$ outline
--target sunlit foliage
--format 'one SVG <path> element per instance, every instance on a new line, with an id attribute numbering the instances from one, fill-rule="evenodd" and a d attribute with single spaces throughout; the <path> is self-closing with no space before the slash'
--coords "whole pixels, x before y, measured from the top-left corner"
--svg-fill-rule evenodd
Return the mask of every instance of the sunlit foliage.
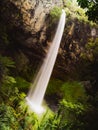
<path id="1" fill-rule="evenodd" d="M 87 16 L 88 14 L 89 19 L 94 21 L 97 22 L 98 22 L 98 14 L 97 16 L 98 8 L 98 0 L 77 0 L 79 4 L 82 8 L 86 8 L 87 11 L 86 12 Z"/>
<path id="2" fill-rule="evenodd" d="M 61 8 L 55 6 L 50 12 L 50 17 L 51 15 L 52 22 L 56 22 L 60 17 L 62 11 Z"/>

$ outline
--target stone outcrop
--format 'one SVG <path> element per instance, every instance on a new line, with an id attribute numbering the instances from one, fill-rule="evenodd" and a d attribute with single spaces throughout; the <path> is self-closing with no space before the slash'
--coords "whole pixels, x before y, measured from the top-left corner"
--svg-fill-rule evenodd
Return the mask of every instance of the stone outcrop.
<path id="1" fill-rule="evenodd" d="M 6 25 L 9 24 L 10 26 L 9 28 L 12 32 L 12 29 L 16 29 L 16 27 L 19 31 L 21 28 L 22 32 L 20 33 L 28 33 L 31 35 L 27 36 L 25 35 L 24 37 L 25 41 L 23 41 L 23 44 L 29 47 L 32 47 L 32 44 L 36 44 L 43 43 L 46 39 L 46 35 L 47 25 L 49 21 L 49 13 L 52 8 L 57 5 L 60 6 L 62 6 L 62 2 L 61 1 L 49 0 L 3 0 L 5 1 L 1 2 L 1 15 L 2 23 L 3 21 Z M 18 37 L 17 38 L 18 40 Z M 21 42 L 22 44 L 22 41 Z"/>
<path id="2" fill-rule="evenodd" d="M 0 14 L 0 36 L 1 34 L 2 38 L 0 38 L 0 52 L 2 55 L 6 55 L 10 56 L 15 60 L 17 68 L 19 65 L 19 61 L 21 65 L 18 70 L 18 71 L 22 71 L 23 70 L 25 65 L 23 64 L 32 64 L 40 62 L 46 54 L 46 48 L 45 49 L 44 44 L 46 47 L 47 41 L 48 35 L 50 36 L 49 32 L 48 27 L 50 23 L 49 18 L 49 13 L 51 9 L 55 6 L 62 6 L 62 1 L 54 0 L 4 0 L 0 2 L 0 9 L 1 7 Z M 26 59 L 26 61 L 22 60 L 18 57 L 21 57 L 22 55 L 22 58 Z M 48 29 L 48 33 L 47 31 Z"/>
<path id="3" fill-rule="evenodd" d="M 32 44 L 32 43 L 41 43 L 44 42 L 46 40 L 46 30 L 47 30 L 47 23 L 50 21 L 48 20 L 48 16 L 51 9 L 54 7 L 55 5 L 62 6 L 62 2 L 58 2 L 57 0 L 55 1 L 55 0 L 16 0 L 16 1 L 12 0 L 11 1 L 20 11 L 21 14 L 22 14 L 22 22 L 23 22 L 23 27 L 24 27 L 25 31 L 30 32 L 32 34 L 32 40 L 31 37 L 26 40 L 28 42 L 27 45 L 31 47 L 30 43 Z M 32 43 L 30 41 L 32 41 Z"/>
<path id="4" fill-rule="evenodd" d="M 26 70 L 29 66 L 32 68 L 36 69 L 35 66 L 38 66 L 39 63 L 43 58 L 46 55 L 47 49 L 48 44 L 50 44 L 50 41 L 48 41 L 49 37 L 53 37 L 54 33 L 53 32 L 56 28 L 56 26 L 51 26 L 51 28 L 48 26 L 52 23 L 50 23 L 49 14 L 50 10 L 55 6 L 63 6 L 63 2 L 60 0 L 3 0 L 0 4 L 0 36 L 1 34 L 0 43 L 0 52 L 2 55 L 6 55 L 10 56 L 15 60 L 17 69 L 20 73 Z M 80 55 L 83 50 L 83 48 L 88 41 L 88 40 L 91 36 L 91 27 L 87 24 L 80 22 L 76 19 L 72 19 L 69 21 L 67 20 L 63 37 L 59 51 L 57 60 L 55 66 L 53 75 L 60 78 L 65 78 L 65 73 L 69 73 L 74 71 L 75 65 L 77 64 Z"/>
<path id="5" fill-rule="evenodd" d="M 77 80 L 77 76 L 75 77 L 73 76 L 76 70 L 76 67 L 79 62 L 81 53 L 84 51 L 85 44 L 86 44 L 91 37 L 91 28 L 89 24 L 86 24 L 77 20 L 78 19 L 71 20 L 66 23 L 66 25 L 64 33 L 61 44 L 59 51 L 57 60 L 56 62 L 54 71 L 53 76 L 54 76 L 60 79 L 65 79 L 66 75 L 70 75 L 70 78 L 76 78 Z"/>

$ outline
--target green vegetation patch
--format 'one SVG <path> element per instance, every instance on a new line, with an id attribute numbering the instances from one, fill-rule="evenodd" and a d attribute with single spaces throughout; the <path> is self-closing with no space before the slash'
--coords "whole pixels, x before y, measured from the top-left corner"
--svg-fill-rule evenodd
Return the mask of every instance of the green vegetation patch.
<path id="1" fill-rule="evenodd" d="M 50 12 L 50 15 L 53 22 L 55 22 L 59 19 L 62 12 L 61 8 L 55 6 Z"/>

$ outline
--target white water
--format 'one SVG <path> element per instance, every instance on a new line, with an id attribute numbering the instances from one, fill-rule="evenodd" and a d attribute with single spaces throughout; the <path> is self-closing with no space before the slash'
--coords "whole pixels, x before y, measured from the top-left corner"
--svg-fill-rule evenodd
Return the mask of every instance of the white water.
<path id="1" fill-rule="evenodd" d="M 31 88 L 26 99 L 28 104 L 33 111 L 37 113 L 42 113 L 44 110 L 42 106 L 42 104 L 45 93 L 50 77 L 54 66 L 57 55 L 61 40 L 63 33 L 65 22 L 66 15 L 64 10 L 62 10 L 62 12 L 59 22 L 56 33 L 51 45 L 48 53 L 38 73 L 32 86 L 31 87 Z"/>

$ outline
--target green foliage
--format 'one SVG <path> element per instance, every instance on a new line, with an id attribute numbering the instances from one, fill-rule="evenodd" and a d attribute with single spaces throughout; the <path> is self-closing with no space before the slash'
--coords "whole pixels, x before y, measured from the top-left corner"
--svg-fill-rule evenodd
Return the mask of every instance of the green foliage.
<path id="1" fill-rule="evenodd" d="M 97 16 L 98 8 L 98 0 L 90 0 L 92 1 L 86 0 L 77 0 L 79 4 L 82 8 L 87 8 L 86 14 L 88 15 L 89 19 L 94 21 L 97 22 L 98 20 L 98 14 Z"/>
<path id="2" fill-rule="evenodd" d="M 57 21 L 59 20 L 57 19 L 59 19 L 62 12 L 61 8 L 55 6 L 50 12 L 50 15 L 53 23 Z"/>
<path id="3" fill-rule="evenodd" d="M 17 81 L 18 80 L 14 80 L 16 79 L 10 76 L 7 76 L 4 80 L 4 82 L 1 87 L 0 96 L 0 130 L 27 130 L 27 129 L 31 130 L 36 129 L 37 125 L 38 126 L 37 122 L 37 118 L 34 113 L 30 112 L 27 106 L 25 99 L 26 96 L 24 92 L 20 92 L 17 87 Z M 20 82 L 20 84 L 18 83 L 20 86 L 21 84 Z"/>
<path id="4" fill-rule="evenodd" d="M 70 130 L 74 130 L 74 129 L 76 130 L 85 129 L 85 124 L 86 124 L 84 120 L 83 122 L 83 115 L 84 117 L 86 110 L 87 112 L 88 107 L 83 105 L 84 104 L 78 103 L 67 102 L 66 100 L 62 100 L 60 104 L 60 107 L 58 112 L 58 116 L 60 116 L 59 130 L 64 130 L 62 129 Z"/>
<path id="5" fill-rule="evenodd" d="M 59 91 L 63 83 L 63 81 L 56 79 L 51 79 L 48 85 L 48 87 L 46 93 L 46 94 L 50 95 L 56 93 L 56 95 Z"/>
<path id="6" fill-rule="evenodd" d="M 0 77 L 2 77 L 2 78 L 8 75 L 9 71 L 10 68 L 14 68 L 15 67 L 15 63 L 8 57 L 4 56 L 6 57 L 4 57 L 0 55 Z"/>
<path id="7" fill-rule="evenodd" d="M 27 129 L 31 130 L 35 129 L 34 130 L 36 129 L 36 123 L 38 126 L 37 122 L 37 118 L 34 113 L 32 113 L 27 110 L 27 105 L 26 107 L 25 103 L 22 103 L 23 105 L 20 104 L 17 108 L 14 109 L 14 108 L 10 106 L 5 104 L 1 104 L 0 107 L 0 130 L 27 130 Z"/>
<path id="8" fill-rule="evenodd" d="M 93 64 L 97 65 L 98 63 L 98 39 L 97 37 L 94 41 L 93 37 L 91 40 L 90 38 L 88 44 L 85 45 L 85 48 L 83 53 L 80 54 L 82 55 L 80 55 L 82 60 L 84 60 L 81 62 L 85 62 L 85 63 L 88 68 L 88 66 L 92 66 L 92 64 Z M 91 71 L 93 69 L 92 67 Z"/>
<path id="9" fill-rule="evenodd" d="M 24 91 L 28 89 L 30 85 L 30 83 L 21 77 L 15 77 L 16 83 L 14 84 L 14 88 L 16 86 L 20 91 Z"/>
<path id="10" fill-rule="evenodd" d="M 87 0 L 82 0 L 84 1 L 80 0 L 77 0 L 78 2 L 81 6 L 81 7 L 86 8 L 84 7 L 89 7 L 90 2 Z"/>
<path id="11" fill-rule="evenodd" d="M 30 85 L 30 83 L 25 80 L 24 79 L 19 77 L 15 78 L 11 76 L 5 76 L 5 79 L 4 77 L 3 82 L 1 88 L 0 95 L 1 99 L 5 100 L 3 99 L 5 99 L 6 102 L 10 102 L 10 104 L 13 104 L 13 102 L 19 102 L 17 101 L 21 99 L 21 94 L 25 96 L 25 94 L 23 94 L 23 90 L 24 92 Z M 19 92 L 21 91 L 21 93 Z"/>
<path id="12" fill-rule="evenodd" d="M 87 98 L 84 87 L 83 86 L 80 82 L 75 81 L 73 82 L 67 82 L 62 85 L 61 89 L 62 97 L 66 99 L 68 101 L 76 102 L 81 101 L 82 101 L 82 102 L 87 100 Z"/>
<path id="13" fill-rule="evenodd" d="M 16 78 L 10 75 L 10 68 L 15 68 L 14 63 L 10 58 L 6 57 L 4 57 L 0 56 L 0 64 L 1 62 L 0 71 L 1 71 L 3 76 L 2 81 L 0 85 L 0 130 L 27 130 L 27 129 L 31 130 L 36 129 L 38 125 L 37 122 L 37 118 L 34 113 L 29 112 L 25 99 L 26 96 L 24 92 L 23 91 L 28 88 L 30 84 L 27 81 L 20 77 L 16 77 Z"/>
<path id="14" fill-rule="evenodd" d="M 0 23 L 0 32 L 1 40 L 0 47 L 3 47 L 3 49 L 7 47 L 8 44 L 9 46 L 9 40 L 7 32 L 6 26 L 4 26 L 4 25 Z"/>
<path id="15" fill-rule="evenodd" d="M 97 83 L 98 79 L 97 81 L 98 73 L 98 68 L 97 70 L 98 62 L 98 38 L 95 39 L 90 39 L 88 43 L 89 44 L 86 44 L 84 51 L 81 55 L 80 66 L 78 66 L 82 68 L 82 71 L 80 71 L 81 73 L 82 79 L 88 80 L 91 81 L 95 89 L 95 87 L 95 85 L 97 89 Z M 95 91 L 97 90 L 93 90 Z"/>
<path id="16" fill-rule="evenodd" d="M 36 129 L 39 130 L 59 130 L 60 116 L 59 118 L 58 113 L 55 113 L 47 111 L 43 116 L 40 123 L 38 128 Z"/>
<path id="17" fill-rule="evenodd" d="M 87 8 L 88 4 L 91 5 L 92 2 L 88 2 L 88 0 L 78 0 L 78 2 L 77 4 L 77 1 L 67 0 L 63 0 L 64 4 L 64 8 L 67 15 L 67 18 L 71 20 L 77 18 L 79 21 L 83 22 L 88 23 L 93 26 L 93 25 L 97 25 L 93 22 L 96 22 L 96 20 L 90 21 L 88 20 L 92 18 L 89 17 L 93 17 L 91 16 L 96 17 L 96 14 L 94 15 L 96 9 L 93 8 L 92 13 L 92 14 L 89 13 L 91 12 L 86 9 L 81 8 L 78 4 L 79 3 L 82 7 L 81 3 L 83 3 L 84 6 L 84 3 Z M 95 6 L 97 5 L 96 3 Z"/>
<path id="18" fill-rule="evenodd" d="M 48 114 L 48 112 L 44 115 L 38 127 L 38 130 L 47 130 L 45 129 L 50 130 L 75 130 L 73 129 L 77 130 L 84 129 L 82 130 L 86 129 L 86 125 L 85 118 L 86 114 L 89 110 L 89 106 L 85 105 L 84 105 L 81 103 L 77 103 L 69 102 L 64 99 L 60 102 L 59 108 L 57 112 L 58 113 L 54 113 Z"/>
<path id="19" fill-rule="evenodd" d="M 70 19 L 74 18 L 72 19 L 76 18 L 80 20 L 80 21 L 84 21 L 87 22 L 87 18 L 85 14 L 85 10 L 84 10 L 78 6 L 77 2 L 75 1 L 68 0 L 64 0 L 65 6 L 65 8 L 64 8 L 67 15 L 67 17 L 71 18 Z"/>
<path id="20" fill-rule="evenodd" d="M 51 115 L 48 115 L 48 113 L 46 113 L 43 117 L 41 121 L 41 122 L 38 128 L 38 130 L 46 130 L 47 129 L 47 130 L 53 130 L 53 128 L 55 127 L 55 125 L 53 125 L 54 124 L 52 121 L 53 121 L 54 118 L 54 115 L 51 114 Z M 47 115 L 48 115 L 48 116 Z"/>
<path id="21" fill-rule="evenodd" d="M 78 130 L 83 129 L 83 130 L 87 128 L 87 129 L 91 127 L 87 124 L 89 124 L 89 120 L 87 118 L 89 115 L 90 111 L 92 111 L 92 106 L 87 103 L 88 99 L 88 96 L 87 96 L 84 88 L 82 84 L 82 83 L 75 81 L 71 81 L 61 82 L 57 80 L 52 80 L 51 84 L 48 84 L 51 86 L 47 86 L 52 88 L 49 88 L 54 90 L 52 91 L 58 95 L 60 94 L 61 95 L 63 100 L 61 100 L 58 111 L 51 117 L 47 119 L 48 118 L 44 118 L 44 120 L 41 125 L 42 130 L 46 130 L 44 129 L 51 130 L 57 130 L 55 129 L 61 130 L 65 130 L 63 129 L 70 130 Z M 53 94 L 51 89 L 50 93 Z M 49 89 L 48 92 L 49 94 Z"/>
<path id="22" fill-rule="evenodd" d="M 92 55 L 91 59 L 92 57 L 91 61 L 94 60 L 96 60 L 97 62 L 98 56 L 98 38 L 96 38 L 94 42 L 92 39 L 87 43 L 89 44 L 86 44 L 86 48 L 89 52 L 88 55 Z"/>
<path id="23" fill-rule="evenodd" d="M 78 103 L 68 102 L 67 101 L 63 99 L 60 103 L 61 103 L 61 108 L 63 104 L 63 106 L 67 109 L 70 109 L 72 111 L 76 111 L 77 114 L 83 113 L 81 112 L 85 110 L 85 109 L 83 105 L 83 104 L 76 102 Z"/>
<path id="24" fill-rule="evenodd" d="M 82 83 L 81 83 L 77 81 L 68 81 L 64 82 L 60 80 L 55 79 L 51 79 L 53 80 L 50 80 L 47 90 L 46 95 L 50 95 L 55 94 L 61 97 L 66 99 L 68 101 L 76 102 L 79 101 L 84 102 L 88 99 L 87 98 L 84 87 L 83 87 Z"/>
<path id="25" fill-rule="evenodd" d="M 1 98 L 2 99 L 6 101 L 8 101 L 8 100 L 10 96 L 15 94 L 15 89 L 14 87 L 13 89 L 13 84 L 16 83 L 15 79 L 13 77 L 9 76 L 5 76 L 3 80 L 3 82 L 1 86 L 0 96 Z M 13 90 L 14 88 L 14 91 L 11 90 Z"/>
<path id="26" fill-rule="evenodd" d="M 18 130 L 18 124 L 15 111 L 13 108 L 7 105 L 3 104 L 1 104 L 0 107 L 0 130 Z"/>
<path id="27" fill-rule="evenodd" d="M 10 68 L 15 67 L 14 64 L 15 64 L 12 60 L 11 58 L 4 56 L 6 57 L 4 57 L 0 55 L 0 63 L 5 67 L 10 67 L 8 68 L 12 67 Z"/>

